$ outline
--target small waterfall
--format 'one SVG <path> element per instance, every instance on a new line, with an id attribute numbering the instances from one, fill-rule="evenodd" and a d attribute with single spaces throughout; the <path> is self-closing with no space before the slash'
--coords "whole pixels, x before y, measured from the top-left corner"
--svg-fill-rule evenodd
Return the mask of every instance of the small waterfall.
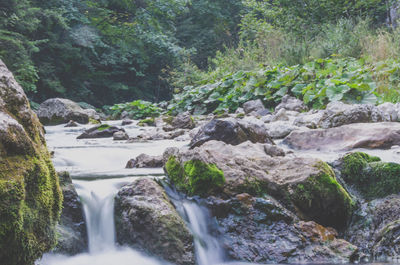
<path id="1" fill-rule="evenodd" d="M 165 183 L 163 183 L 164 188 L 169 197 L 173 202 L 178 212 L 187 222 L 188 226 L 192 233 L 194 238 L 197 265 L 210 265 L 223 264 L 225 259 L 225 252 L 220 242 L 216 237 L 212 235 L 210 230 L 212 217 L 211 217 L 207 208 L 200 205 L 193 201 L 189 200 L 182 194 L 177 191 L 169 185 Z"/>

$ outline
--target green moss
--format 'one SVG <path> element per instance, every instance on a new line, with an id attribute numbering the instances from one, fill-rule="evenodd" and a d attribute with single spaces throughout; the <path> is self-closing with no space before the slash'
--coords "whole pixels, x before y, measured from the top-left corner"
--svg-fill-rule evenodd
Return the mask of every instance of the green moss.
<path id="1" fill-rule="evenodd" d="M 107 124 L 103 124 L 101 125 L 96 129 L 99 131 L 103 131 L 109 129 L 111 126 Z"/>
<path id="2" fill-rule="evenodd" d="M 186 161 L 182 166 L 175 156 L 171 156 L 167 162 L 165 167 L 168 175 L 171 180 L 178 188 L 183 190 L 192 195 L 204 195 L 209 193 L 214 190 L 222 187 L 225 183 L 225 179 L 223 171 L 219 169 L 216 165 L 212 164 L 208 164 L 203 162 L 199 160 L 194 160 Z"/>
<path id="3" fill-rule="evenodd" d="M 146 118 L 148 119 L 144 119 L 140 121 L 139 121 L 138 125 L 141 126 L 147 126 L 145 125 L 151 126 L 155 126 L 155 118 Z"/>
<path id="4" fill-rule="evenodd" d="M 373 199 L 387 196 L 388 195 L 400 192 L 400 164 L 381 162 L 380 158 L 376 157 L 372 157 L 363 153 L 353 153 L 347 155 L 343 158 L 343 162 L 341 171 L 342 177 L 346 182 L 352 185 L 367 199 Z"/>
<path id="5" fill-rule="evenodd" d="M 240 118 L 240 119 L 245 117 L 245 114 L 244 113 L 240 113 L 236 115 L 236 118 Z"/>
<path id="6" fill-rule="evenodd" d="M 306 181 L 297 184 L 292 187 L 292 192 L 289 196 L 289 198 L 292 202 L 305 216 L 322 224 L 328 226 L 332 226 L 337 228 L 341 228 L 345 226 L 351 215 L 354 208 L 354 203 L 347 191 L 337 182 L 333 171 L 325 162 L 321 162 L 316 165 L 320 170 L 319 174 L 308 178 Z"/>
<path id="7" fill-rule="evenodd" d="M 172 122 L 174 118 L 173 116 L 165 116 L 164 118 L 163 116 L 163 121 L 170 125 L 172 125 Z"/>
<path id="8" fill-rule="evenodd" d="M 89 123 L 92 124 L 100 124 L 102 123 L 98 120 L 91 118 L 89 118 Z"/>

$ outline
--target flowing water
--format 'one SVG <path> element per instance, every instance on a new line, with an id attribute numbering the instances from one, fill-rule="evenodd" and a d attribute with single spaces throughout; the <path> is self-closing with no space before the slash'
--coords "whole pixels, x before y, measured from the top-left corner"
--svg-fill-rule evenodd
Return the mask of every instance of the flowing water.
<path id="1" fill-rule="evenodd" d="M 87 125 L 74 128 L 64 128 L 63 125 L 56 126 L 46 127 L 46 138 L 49 149 L 54 152 L 53 161 L 57 171 L 70 171 L 75 186 L 83 204 L 87 227 L 89 246 L 89 252 L 71 257 L 53 254 L 47 254 L 36 264 L 45 265 L 158 265 L 167 263 L 145 255 L 131 248 L 117 246 L 115 242 L 114 211 L 114 198 L 119 189 L 124 185 L 129 183 L 135 178 L 142 176 L 155 177 L 163 175 L 163 170 L 159 168 L 153 169 L 125 169 L 126 162 L 142 153 L 150 155 L 161 155 L 167 147 L 182 147 L 188 143 L 169 140 L 156 141 L 141 143 L 127 143 L 123 141 L 114 141 L 110 138 L 100 139 L 88 139 L 76 140 L 78 135 L 91 126 Z M 217 238 L 213 237 L 210 232 L 212 222 L 207 210 L 194 202 L 185 198 L 175 191 L 166 188 L 168 194 L 176 206 L 178 211 L 185 220 L 194 236 L 197 262 L 200 265 L 226 264 L 224 252 Z M 366 152 L 380 156 L 386 161 L 400 161 L 400 152 L 398 148 L 393 150 Z M 323 152 L 306 152 L 305 155 L 315 156 L 326 161 L 333 161 L 342 153 Z M 134 124 L 124 127 L 127 133 L 132 137 L 152 128 L 140 128 Z M 107 123 L 113 125 L 120 125 L 120 120 Z M 229 263 L 233 264 L 245 264 L 243 263 Z"/>
<path id="2" fill-rule="evenodd" d="M 129 183 L 139 176 L 147 176 L 152 178 L 163 175 L 163 170 L 159 168 L 155 169 L 125 169 L 126 162 L 142 153 L 150 155 L 161 155 L 167 147 L 182 147 L 188 143 L 166 140 L 142 143 L 127 143 L 123 141 L 114 141 L 110 138 L 100 139 L 87 139 L 77 140 L 76 138 L 83 130 L 91 126 L 82 126 L 75 128 L 64 128 L 63 125 L 46 127 L 46 138 L 49 149 L 54 152 L 53 161 L 57 171 L 68 171 L 73 179 L 73 183 L 82 202 L 86 221 L 88 236 L 89 252 L 70 257 L 54 254 L 47 254 L 36 264 L 45 265 L 150 265 L 168 264 L 127 247 L 117 246 L 115 240 L 114 211 L 114 198 L 119 189 L 124 185 Z M 199 265 L 219 264 L 223 262 L 223 252 L 217 240 L 208 233 L 208 211 L 183 198 L 176 201 L 182 215 L 187 220 L 189 228 L 194 233 L 195 241 L 196 255 Z M 148 128 L 139 128 L 134 124 L 123 127 L 130 136 L 136 136 Z M 107 123 L 113 125 L 120 125 L 120 120 Z"/>

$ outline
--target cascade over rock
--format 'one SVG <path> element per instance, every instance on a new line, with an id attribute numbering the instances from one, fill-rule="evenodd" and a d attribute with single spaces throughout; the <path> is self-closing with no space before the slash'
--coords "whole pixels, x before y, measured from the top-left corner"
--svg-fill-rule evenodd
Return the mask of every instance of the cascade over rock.
<path id="1" fill-rule="evenodd" d="M 0 59 L 0 217 L 0 264 L 14 265 L 31 264 L 45 252 L 49 251 L 55 246 L 56 240 L 55 226 L 59 218 L 62 201 L 62 195 L 58 179 L 46 147 L 43 128 L 36 115 L 30 108 L 26 95 L 4 63 Z"/>

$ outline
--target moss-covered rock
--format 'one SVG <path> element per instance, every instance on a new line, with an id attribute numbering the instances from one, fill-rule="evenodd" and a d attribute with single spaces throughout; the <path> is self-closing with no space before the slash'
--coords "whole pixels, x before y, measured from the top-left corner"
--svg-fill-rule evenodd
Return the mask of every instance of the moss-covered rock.
<path id="1" fill-rule="evenodd" d="M 353 186 L 367 199 L 381 198 L 391 194 L 395 194 L 400 192 L 400 164 L 382 162 L 379 157 L 371 156 L 367 154 L 359 152 L 348 154 L 341 159 L 340 165 L 342 177 L 346 182 Z"/>
<path id="2" fill-rule="evenodd" d="M 191 195 L 202 195 L 207 194 L 212 191 L 220 188 L 225 184 L 225 179 L 223 171 L 218 168 L 215 164 L 208 164 L 203 162 L 199 160 L 192 160 L 184 162 L 183 167 L 181 165 L 173 155 L 168 160 L 166 164 L 166 169 L 167 173 L 178 188 L 183 189 Z"/>
<path id="3" fill-rule="evenodd" d="M 31 264 L 45 252 L 51 250 L 56 242 L 55 225 L 59 219 L 62 202 L 62 194 L 60 189 L 57 175 L 52 164 L 45 144 L 43 128 L 35 114 L 31 110 L 27 99 L 23 91 L 5 65 L 0 60 L 0 264 L 14 265 Z"/>
<path id="4" fill-rule="evenodd" d="M 271 145 L 246 142 L 236 146 L 226 144 L 220 141 L 210 141 L 195 149 L 169 149 L 164 153 L 165 165 L 165 171 L 173 183 L 180 189 L 192 195 L 231 197 L 243 193 L 247 193 L 253 196 L 261 197 L 269 195 L 280 201 L 286 207 L 294 212 L 301 218 L 305 220 L 312 220 L 328 226 L 332 226 L 339 229 L 343 228 L 350 218 L 353 210 L 353 201 L 345 189 L 339 184 L 333 171 L 330 166 L 318 159 L 306 157 L 284 156 Z"/>
<path id="5" fill-rule="evenodd" d="M 141 127 L 148 126 L 155 126 L 155 118 L 146 118 L 148 119 L 144 119 L 138 122 L 138 126 L 143 126 Z"/>

